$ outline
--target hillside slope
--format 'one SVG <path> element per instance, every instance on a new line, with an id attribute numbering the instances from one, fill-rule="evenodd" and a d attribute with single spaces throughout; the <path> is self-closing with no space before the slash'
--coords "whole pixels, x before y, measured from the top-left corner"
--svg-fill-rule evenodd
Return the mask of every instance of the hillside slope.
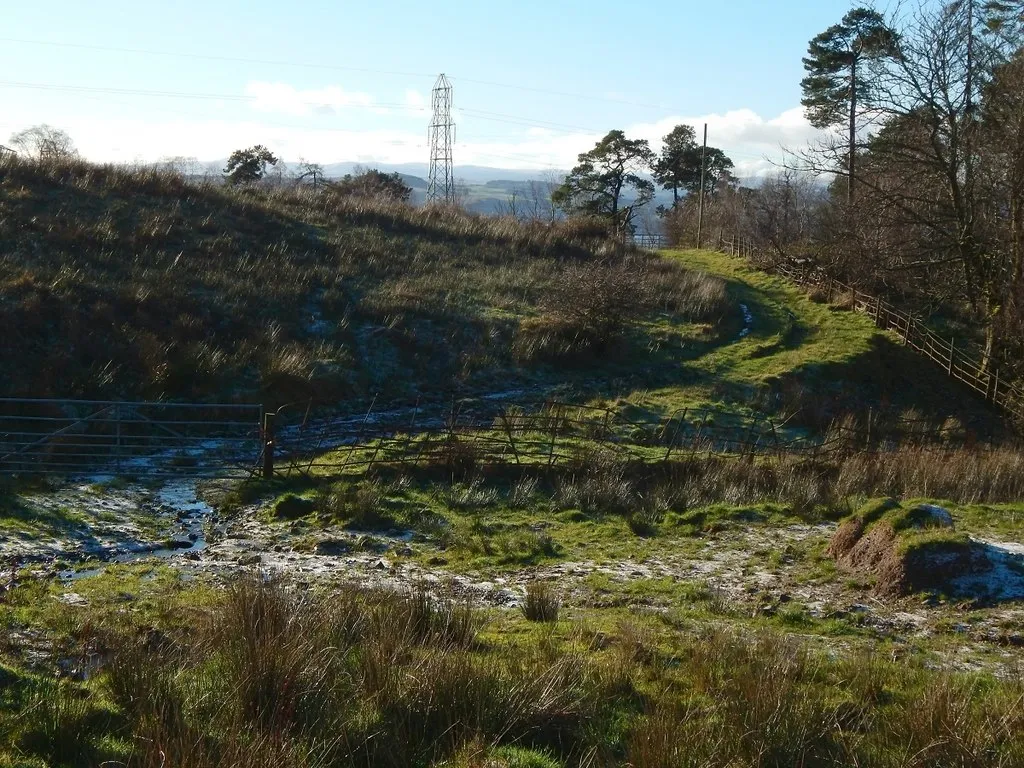
<path id="1" fill-rule="evenodd" d="M 720 253 L 671 251 L 656 255 L 616 245 L 589 222 L 532 223 L 292 190 L 234 189 L 150 171 L 75 164 L 41 165 L 14 162 L 0 167 L 0 328 L 0 395 L 258 402 L 267 405 L 308 400 L 363 409 L 370 400 L 402 400 L 509 391 L 528 399 L 558 390 L 580 400 L 621 402 L 638 416 L 662 419 L 681 408 L 712 405 L 740 412 L 768 413 L 818 432 L 845 418 L 921 417 L 931 430 L 951 420 L 978 432 L 991 432 L 992 414 L 859 315 L 812 301 L 802 290 Z"/>
<path id="2" fill-rule="evenodd" d="M 0 168 L 0 328 L 0 395 L 238 400 L 268 403 L 309 398 L 332 401 L 365 396 L 416 397 L 426 393 L 516 386 L 557 368 L 561 379 L 578 369 L 597 376 L 609 364 L 647 354 L 646 339 L 624 331 L 654 311 L 680 329 L 695 321 L 714 325 L 726 309 L 719 283 L 704 284 L 680 266 L 610 243 L 588 223 L 528 225 L 507 219 L 486 219 L 451 210 L 421 209 L 386 202 L 345 199 L 299 190 L 236 189 L 187 181 L 174 175 L 79 164 L 42 165 L 11 162 Z"/>

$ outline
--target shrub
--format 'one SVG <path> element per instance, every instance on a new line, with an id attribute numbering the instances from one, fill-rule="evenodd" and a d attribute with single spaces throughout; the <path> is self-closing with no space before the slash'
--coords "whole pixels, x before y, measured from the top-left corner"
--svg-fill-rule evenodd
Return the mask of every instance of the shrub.
<path id="1" fill-rule="evenodd" d="M 292 520 L 307 516 L 315 510 L 316 506 L 313 500 L 309 499 L 290 493 L 283 496 L 276 501 L 274 505 L 274 513 L 275 517 Z"/>
<path id="2" fill-rule="evenodd" d="M 385 498 L 385 489 L 377 480 L 365 479 L 355 483 L 341 481 L 318 490 L 316 505 L 318 511 L 329 519 L 344 522 L 353 529 L 369 531 L 394 529 L 401 526 L 384 508 Z"/>
<path id="3" fill-rule="evenodd" d="M 525 600 L 521 609 L 524 616 L 528 621 L 551 623 L 557 622 L 561 604 L 560 598 L 552 586 L 546 582 L 540 581 L 532 581 L 527 585 Z"/>

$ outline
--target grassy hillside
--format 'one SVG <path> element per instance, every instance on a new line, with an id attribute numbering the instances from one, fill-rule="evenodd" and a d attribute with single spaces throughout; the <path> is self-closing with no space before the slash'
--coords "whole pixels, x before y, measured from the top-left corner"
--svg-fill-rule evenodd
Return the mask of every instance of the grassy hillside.
<path id="1" fill-rule="evenodd" d="M 357 418 L 314 418 L 299 460 L 287 461 L 288 430 L 277 421 L 278 473 L 271 479 L 47 478 L 0 480 L 0 766 L 213 766 L 487 768 L 663 768 L 667 766 L 1024 766 L 1024 543 L 1024 456 L 1015 446 L 973 445 L 972 428 L 995 421 L 979 402 L 859 315 L 722 254 L 701 251 L 642 253 L 611 244 L 586 222 L 548 226 L 291 191 L 234 190 L 156 174 L 80 165 L 12 166 L 0 173 L 0 393 L 303 401 L 289 412 L 305 421 L 305 398 L 352 405 L 367 399 L 514 391 L 524 399 L 495 419 L 438 435 L 447 403 L 376 411 L 400 460 Z M 753 435 L 767 412 L 783 437 L 810 438 L 811 451 L 741 450 L 717 433 Z M 526 399 L 556 389 L 561 400 L 607 405 L 607 409 L 549 407 L 550 422 L 532 421 Z"/>
<path id="2" fill-rule="evenodd" d="M 341 199 L 307 190 L 234 189 L 151 171 L 73 164 L 13 164 L 0 165 L 0 321 L 8 332 L 0 337 L 0 395 L 237 401 L 274 403 L 314 400 L 335 404 L 507 391 L 538 395 L 559 388 L 577 399 L 618 403 L 640 417 L 664 418 L 679 409 L 710 404 L 738 411 L 768 412 L 819 431 L 844 418 L 921 416 L 933 428 L 952 420 L 988 432 L 986 410 L 857 314 L 814 301 L 794 285 L 752 269 L 740 260 L 712 252 L 666 252 L 660 256 L 622 247 L 589 222 L 532 223 L 376 201 Z"/>
<path id="3" fill-rule="evenodd" d="M 383 202 L 343 200 L 302 191 L 239 190 L 184 180 L 173 175 L 76 164 L 46 165 L 11 163 L 0 168 L 0 323 L 7 331 L 0 340 L 0 394 L 252 400 L 337 399 L 366 395 L 413 396 L 432 390 L 505 385 L 549 362 L 599 369 L 598 363 L 642 352 L 649 346 L 640 338 L 632 347 L 622 334 L 636 319 L 658 311 L 671 324 L 716 320 L 724 310 L 723 295 L 677 266 L 611 244 L 588 224 L 526 225 L 511 220 L 482 218 L 451 210 L 417 209 Z"/>

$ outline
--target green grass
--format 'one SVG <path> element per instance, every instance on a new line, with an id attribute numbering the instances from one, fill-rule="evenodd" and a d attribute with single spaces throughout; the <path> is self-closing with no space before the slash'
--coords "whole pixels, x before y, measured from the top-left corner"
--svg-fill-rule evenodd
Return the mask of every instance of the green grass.
<path id="1" fill-rule="evenodd" d="M 978 398 L 940 375 L 921 375 L 922 371 L 932 371 L 931 364 L 899 345 L 897 337 L 878 330 L 867 316 L 812 300 L 803 289 L 782 278 L 759 271 L 742 259 L 713 251 L 662 251 L 663 258 L 726 281 L 731 312 L 720 326 L 702 336 L 696 333 L 673 349 L 672 357 L 638 385 L 624 379 L 621 390 L 609 394 L 640 413 L 662 418 L 685 409 L 717 406 L 733 414 L 766 413 L 790 419 L 790 427 L 804 427 L 819 432 L 852 413 L 862 423 L 870 411 L 878 422 L 905 414 L 926 421 L 934 431 L 953 420 L 973 423 L 975 427 L 1001 434 L 998 422 Z M 740 339 L 743 320 L 738 305 L 746 305 L 753 316 L 752 332 Z"/>
<path id="2" fill-rule="evenodd" d="M 428 768 L 544 768 L 587 765 L 587 755 L 602 755 L 602 765 L 661 768 L 692 759 L 702 765 L 1018 765 L 1024 752 L 1020 681 L 979 674 L 938 672 L 919 659 L 899 660 L 891 643 L 843 633 L 844 654 L 828 653 L 823 626 L 817 638 L 804 634 L 816 624 L 798 604 L 786 607 L 761 624 L 694 623 L 694 617 L 592 610 L 546 623 L 413 596 L 347 590 L 310 594 L 276 581 L 241 579 L 196 611 L 196 620 L 185 627 L 148 615 L 125 615 L 120 626 L 79 632 L 80 649 L 104 647 L 112 652 L 86 682 L 54 681 L 7 658 L 0 670 L 0 764 L 86 766 L 108 759 L 132 765 L 255 766 L 421 766 Z M 709 602 L 699 586 L 688 586 L 692 601 Z"/>
<path id="3" fill-rule="evenodd" d="M 726 279 L 732 303 L 747 305 L 753 315 L 752 332 L 744 338 L 715 350 L 699 359 L 698 368 L 710 376 L 735 384 L 756 384 L 786 374 L 803 374 L 813 376 L 813 369 L 836 365 L 848 365 L 870 351 L 872 339 L 878 332 L 867 317 L 851 312 L 838 311 L 827 305 L 812 302 L 803 290 L 785 280 L 757 270 L 741 259 L 712 251 L 665 252 L 666 258 L 676 259 L 690 269 L 701 270 Z"/>

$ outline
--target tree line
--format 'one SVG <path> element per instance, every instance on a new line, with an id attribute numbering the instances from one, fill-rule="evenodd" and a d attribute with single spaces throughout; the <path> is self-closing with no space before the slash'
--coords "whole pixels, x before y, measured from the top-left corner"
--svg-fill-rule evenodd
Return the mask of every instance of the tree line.
<path id="1" fill-rule="evenodd" d="M 622 236 L 633 234 L 642 212 L 654 199 L 657 185 L 672 192 L 672 206 L 658 206 L 657 215 L 671 227 L 687 220 L 693 199 L 698 198 L 702 188 L 706 197 L 712 197 L 722 190 L 734 188 L 738 181 L 732 173 L 735 164 L 721 149 L 698 144 L 693 126 L 681 124 L 663 138 L 661 152 L 656 154 L 646 139 L 629 139 L 622 130 L 612 130 L 589 151 L 578 155 L 578 163 L 551 192 L 551 200 L 555 207 L 570 216 L 586 216 L 604 220 L 612 232 Z"/>
<path id="2" fill-rule="evenodd" d="M 220 175 L 224 183 L 233 186 L 245 186 L 262 183 L 308 185 L 315 189 L 328 189 L 336 195 L 356 197 L 382 198 L 408 203 L 413 190 L 398 173 L 385 173 L 376 169 L 356 169 L 356 173 L 335 179 L 328 179 L 321 165 L 302 160 L 295 170 L 286 172 L 287 166 L 269 149 L 261 144 L 233 151 Z M 22 157 L 37 161 L 60 161 L 77 159 L 79 154 L 72 139 L 66 131 L 46 124 L 39 124 L 15 133 L 8 140 Z M 156 165 L 167 172 L 206 177 L 208 173 L 196 158 L 172 157 L 161 161 Z"/>
<path id="3" fill-rule="evenodd" d="M 743 237 L 774 258 L 808 261 L 842 279 L 930 314 L 938 311 L 967 330 L 976 329 L 984 366 L 1023 374 L 1024 302 L 1024 1 L 957 0 L 927 4 L 887 15 L 867 7 L 855 8 L 809 42 L 801 85 L 806 116 L 823 137 L 809 148 L 792 153 L 783 166 L 757 189 L 738 190 L 718 201 L 710 216 L 723 230 Z"/>

